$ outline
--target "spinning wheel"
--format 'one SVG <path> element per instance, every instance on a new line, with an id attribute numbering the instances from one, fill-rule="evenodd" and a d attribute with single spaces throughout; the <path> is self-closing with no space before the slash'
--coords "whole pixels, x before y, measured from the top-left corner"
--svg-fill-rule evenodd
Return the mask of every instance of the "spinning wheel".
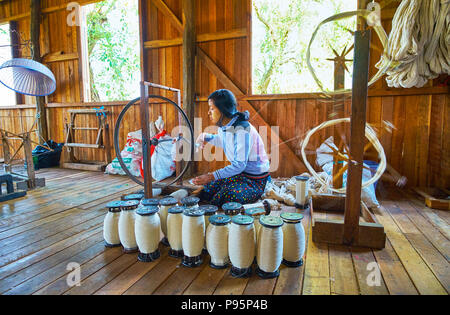
<path id="1" fill-rule="evenodd" d="M 156 95 L 149 95 L 149 105 L 150 109 L 155 104 L 151 101 L 157 101 L 167 103 L 167 106 L 173 107 L 178 113 L 178 117 L 179 127 L 183 126 L 185 132 L 178 131 L 178 136 L 174 138 L 159 140 L 155 138 L 149 139 L 143 139 L 143 144 L 145 140 L 146 142 L 157 148 L 161 144 L 165 142 L 174 142 L 177 146 L 177 153 L 179 153 L 181 148 L 190 150 L 188 154 L 194 150 L 194 134 L 192 125 L 184 111 L 173 101 L 164 97 Z M 127 167 L 121 155 L 121 151 L 119 143 L 120 139 L 120 133 L 123 121 L 128 111 L 134 106 L 140 102 L 141 98 L 136 98 L 127 104 L 120 114 L 115 125 L 114 136 L 114 146 L 117 158 L 124 172 L 136 183 L 144 187 L 144 181 L 139 177 L 134 176 Z M 153 182 L 154 185 L 162 188 L 173 184 L 181 179 L 188 169 L 192 160 L 185 160 L 182 168 L 173 180 L 168 183 L 163 183 L 160 181 Z M 136 126 L 136 131 L 140 127 Z"/>
<path id="2" fill-rule="evenodd" d="M 365 135 L 369 142 L 364 149 L 365 153 L 372 145 L 378 153 L 378 157 L 380 161 L 376 172 L 371 179 L 362 184 L 363 188 L 367 187 L 379 180 L 385 171 L 386 169 L 386 156 L 383 148 L 377 137 L 375 130 L 371 126 L 366 126 Z M 345 165 L 337 172 L 333 172 L 333 184 L 339 178 L 343 176 L 348 169 L 350 163 L 355 163 L 355 161 L 351 158 L 349 146 L 347 144 L 344 137 L 341 132 L 340 136 L 341 138 L 341 144 L 338 149 L 332 146 L 327 143 L 325 144 L 331 149 L 330 153 L 321 153 L 333 156 L 334 164 L 334 169 L 338 163 L 344 162 Z M 318 174 L 310 164 L 307 158 L 306 149 L 312 136 L 319 131 L 328 127 L 344 123 L 350 123 L 350 118 L 344 118 L 342 119 L 338 119 L 325 122 L 311 130 L 306 136 L 302 145 L 301 152 L 305 165 L 314 178 L 324 186 L 329 185 Z M 330 190 L 336 193 L 346 193 L 346 188 L 329 187 Z M 362 167 L 371 171 L 371 169 L 364 166 Z"/>
<path id="3" fill-rule="evenodd" d="M 374 12 L 369 10 L 363 10 L 359 10 L 341 13 L 330 17 L 324 20 L 317 26 L 311 38 L 307 49 L 306 58 L 307 65 L 315 81 L 324 94 L 329 96 L 333 95 L 351 93 L 352 89 L 335 89 L 335 91 L 331 91 L 324 87 L 323 83 L 319 78 L 311 63 L 311 48 L 317 35 L 322 27 L 332 22 L 350 18 L 355 16 L 363 18 L 373 23 L 372 18 Z M 380 79 L 385 74 L 387 70 L 396 65 L 386 58 L 380 66 L 378 71 L 370 80 L 368 84 L 370 86 Z M 388 37 L 383 27 L 378 22 L 372 26 L 378 36 L 383 47 L 383 51 L 385 51 L 388 43 Z M 341 54 L 338 54 L 334 48 L 331 48 L 336 56 L 332 61 L 342 63 L 344 68 L 348 71 L 347 67 L 345 63 L 352 61 L 345 58 L 346 55 L 351 51 L 354 46 L 352 45 L 349 49 L 345 48 Z M 347 31 L 354 35 L 353 31 L 347 29 Z"/>

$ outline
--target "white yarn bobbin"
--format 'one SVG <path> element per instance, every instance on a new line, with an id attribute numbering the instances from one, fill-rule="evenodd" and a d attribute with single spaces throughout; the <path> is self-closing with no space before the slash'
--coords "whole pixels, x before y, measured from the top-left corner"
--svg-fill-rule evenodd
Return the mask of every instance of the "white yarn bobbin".
<path id="1" fill-rule="evenodd" d="M 203 205 L 198 207 L 205 212 L 205 231 L 207 231 L 210 224 L 210 218 L 216 214 L 218 210 L 218 207 L 213 205 Z M 206 236 L 205 238 L 205 242 L 203 252 L 203 254 L 207 255 L 208 253 L 206 243 Z"/>
<path id="2" fill-rule="evenodd" d="M 299 209 L 305 210 L 309 207 L 307 198 L 309 193 L 309 191 L 308 182 L 309 178 L 305 176 L 297 176 L 296 178 L 295 176 L 296 182 L 296 200 L 295 207 Z"/>
<path id="3" fill-rule="evenodd" d="M 121 213 L 119 219 L 119 235 L 120 241 L 123 247 L 124 252 L 128 254 L 130 253 L 134 253 L 138 251 L 135 235 L 135 211 L 139 205 L 139 202 L 135 200 L 131 201 L 126 201 L 121 203 Z"/>
<path id="4" fill-rule="evenodd" d="M 182 242 L 184 254 L 182 264 L 187 267 L 194 268 L 200 266 L 203 262 L 201 254 L 202 254 L 203 247 L 205 240 L 205 224 L 204 211 L 197 209 L 190 209 L 184 211 L 183 215 L 182 232 Z"/>
<path id="5" fill-rule="evenodd" d="M 285 224 L 283 226 L 283 264 L 290 268 L 294 268 L 299 267 L 303 265 L 303 258 L 305 251 L 305 232 L 302 223 L 303 215 L 296 213 L 283 213 L 281 216 Z"/>
<path id="6" fill-rule="evenodd" d="M 164 236 L 161 242 L 164 246 L 169 247 L 170 245 L 168 239 L 168 230 L 167 226 L 168 210 L 172 207 L 176 206 L 178 202 L 177 199 L 176 199 L 172 197 L 168 197 L 160 200 L 158 200 L 159 208 L 159 214 L 161 222 L 161 229 Z"/>
<path id="7" fill-rule="evenodd" d="M 206 239 L 206 243 L 208 251 L 211 257 L 210 266 L 215 269 L 224 269 L 228 267 L 229 261 L 228 244 L 229 226 L 231 222 L 231 217 L 224 215 L 214 215 L 209 218 L 210 223 L 207 229 Z"/>
<path id="8" fill-rule="evenodd" d="M 186 190 L 182 189 L 170 194 L 170 197 L 176 198 L 178 202 L 181 202 L 181 200 L 189 195 L 189 192 Z"/>
<path id="9" fill-rule="evenodd" d="M 262 279 L 271 279 L 279 276 L 279 268 L 282 262 L 283 256 L 283 232 L 282 227 L 284 223 L 282 219 L 278 217 L 268 216 L 262 216 L 260 219 L 261 228 L 258 240 L 258 248 L 257 261 L 258 267 L 256 272 Z"/>
<path id="10" fill-rule="evenodd" d="M 144 194 L 142 193 L 133 193 L 135 194 L 131 194 L 123 196 L 122 196 L 121 200 L 124 201 L 139 201 L 139 202 L 144 198 Z"/>
<path id="11" fill-rule="evenodd" d="M 227 216 L 233 217 L 238 215 L 242 213 L 243 208 L 242 204 L 234 202 L 230 202 L 228 203 L 224 203 L 226 204 L 222 205 L 222 209 Z"/>
<path id="12" fill-rule="evenodd" d="M 252 268 L 251 268 L 255 255 L 255 232 L 254 221 L 252 217 L 241 215 L 237 215 L 232 218 L 232 223 L 230 226 L 228 245 L 230 260 L 233 266 L 231 270 L 232 277 L 243 278 L 250 277 L 252 273 Z"/>
<path id="13" fill-rule="evenodd" d="M 160 256 L 160 251 L 158 247 L 160 238 L 160 219 L 158 215 L 158 206 L 141 206 L 136 210 L 135 230 L 136 240 L 139 250 L 138 260 L 142 262 L 151 262 L 157 260 Z"/>
<path id="14" fill-rule="evenodd" d="M 107 203 L 106 208 L 108 208 L 108 212 L 104 220 L 103 231 L 103 235 L 105 243 L 105 247 L 110 248 L 117 247 L 121 246 L 119 234 L 119 220 L 121 209 L 121 204 L 120 200 L 115 202 Z"/>
<path id="15" fill-rule="evenodd" d="M 180 206 L 176 206 L 168 209 L 167 225 L 168 241 L 170 245 L 169 256 L 175 258 L 183 258 L 184 256 L 182 241 L 182 231 L 183 217 L 183 213 L 187 208 Z"/>

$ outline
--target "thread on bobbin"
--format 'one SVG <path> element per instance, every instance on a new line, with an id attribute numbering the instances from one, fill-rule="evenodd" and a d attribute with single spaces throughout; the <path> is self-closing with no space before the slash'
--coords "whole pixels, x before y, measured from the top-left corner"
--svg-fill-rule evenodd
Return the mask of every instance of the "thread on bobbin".
<path id="1" fill-rule="evenodd" d="M 167 225 L 168 239 L 170 246 L 169 256 L 176 258 L 182 258 L 184 255 L 182 241 L 183 212 L 186 210 L 185 207 L 177 206 L 169 209 L 168 212 Z"/>
<path id="2" fill-rule="evenodd" d="M 232 276 L 242 278 L 251 276 L 252 272 L 252 268 L 251 268 L 255 255 L 255 232 L 254 221 L 252 217 L 241 215 L 237 215 L 232 218 L 232 222 L 230 226 L 228 247 L 230 259 L 233 266 L 231 270 Z"/>
<path id="3" fill-rule="evenodd" d="M 279 268 L 282 262 L 283 256 L 283 232 L 282 228 L 283 224 L 283 220 L 279 217 L 267 216 L 262 216 L 260 219 L 261 228 L 258 240 L 257 262 L 258 266 L 257 273 L 260 277 L 265 279 L 274 278 L 279 276 Z"/>
<path id="4" fill-rule="evenodd" d="M 184 257 L 182 263 L 184 266 L 193 268 L 201 265 L 203 261 L 201 256 L 205 239 L 205 226 L 204 211 L 197 209 L 188 209 L 183 212 L 182 235 L 182 244 L 184 253 Z"/>
<path id="5" fill-rule="evenodd" d="M 228 267 L 229 261 L 228 245 L 229 229 L 229 225 L 231 221 L 230 217 L 225 215 L 214 215 L 209 218 L 210 223 L 207 230 L 206 241 L 206 245 L 211 258 L 210 266 L 215 269 L 223 269 Z"/>
<path id="6" fill-rule="evenodd" d="M 108 212 L 105 217 L 104 221 L 103 230 L 103 235 L 106 248 L 120 247 L 121 246 L 119 234 L 119 219 L 121 210 L 120 206 L 122 202 L 112 202 L 108 204 L 107 203 L 106 208 L 108 208 Z"/>
<path id="7" fill-rule="evenodd" d="M 142 206 L 137 209 L 136 213 L 135 226 L 135 230 L 136 240 L 139 251 L 138 259 L 143 262 L 152 262 L 160 257 L 160 252 L 158 247 L 159 243 L 160 233 L 160 219 L 158 215 L 156 215 L 158 211 L 158 206 L 150 206 L 148 207 Z"/>
<path id="8" fill-rule="evenodd" d="M 303 215 L 295 213 L 283 213 L 281 217 L 285 223 L 283 226 L 283 240 L 284 244 L 283 249 L 283 261 L 282 263 L 288 267 L 293 268 L 299 267 L 303 265 L 303 258 L 305 251 L 305 232 L 302 223 Z"/>
<path id="9" fill-rule="evenodd" d="M 121 213 L 119 219 L 119 235 L 120 241 L 123 247 L 123 251 L 126 253 L 134 253 L 138 251 L 135 235 L 135 212 L 140 202 L 133 200 L 135 201 L 127 201 L 121 203 Z"/>

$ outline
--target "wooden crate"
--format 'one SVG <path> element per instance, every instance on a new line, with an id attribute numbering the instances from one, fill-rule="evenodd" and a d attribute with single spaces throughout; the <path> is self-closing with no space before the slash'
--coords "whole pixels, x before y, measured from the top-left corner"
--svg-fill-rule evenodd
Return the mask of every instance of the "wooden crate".
<path id="1" fill-rule="evenodd" d="M 334 195 L 313 195 L 310 201 L 312 222 L 312 236 L 314 242 L 336 244 L 344 244 L 343 236 L 344 230 L 345 197 Z M 354 246 L 367 247 L 377 249 L 382 249 L 385 247 L 386 237 L 383 226 L 379 223 L 364 203 L 361 203 L 361 218 L 359 224 L 359 231 L 358 236 L 351 245 Z M 330 214 L 331 219 L 326 217 L 327 213 Z"/>

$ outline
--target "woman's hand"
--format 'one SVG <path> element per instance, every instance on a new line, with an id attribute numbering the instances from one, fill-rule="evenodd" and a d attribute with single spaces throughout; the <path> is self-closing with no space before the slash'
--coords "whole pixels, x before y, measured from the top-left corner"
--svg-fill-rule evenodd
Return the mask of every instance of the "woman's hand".
<path id="1" fill-rule="evenodd" d="M 196 146 L 201 149 L 203 150 L 207 143 L 205 140 L 205 139 L 207 135 L 206 133 L 201 133 L 203 134 L 200 134 L 196 141 Z"/>
<path id="2" fill-rule="evenodd" d="M 208 174 L 204 175 L 197 177 L 192 181 L 195 185 L 202 186 L 206 185 L 213 181 L 215 179 L 213 174 Z"/>

